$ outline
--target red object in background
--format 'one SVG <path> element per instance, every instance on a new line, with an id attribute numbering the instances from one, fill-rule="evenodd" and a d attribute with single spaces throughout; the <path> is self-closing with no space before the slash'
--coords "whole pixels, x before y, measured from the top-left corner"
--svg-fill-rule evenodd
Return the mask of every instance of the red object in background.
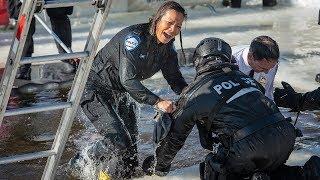
<path id="1" fill-rule="evenodd" d="M 21 35 L 26 23 L 26 15 L 24 14 L 22 15 L 21 15 L 18 21 L 18 25 L 17 23 L 18 29 L 16 35 L 16 37 L 19 41 L 21 36 Z"/>
<path id="2" fill-rule="evenodd" d="M 0 25 L 5 25 L 6 27 L 9 23 L 9 19 L 8 8 L 7 0 L 0 0 Z"/>

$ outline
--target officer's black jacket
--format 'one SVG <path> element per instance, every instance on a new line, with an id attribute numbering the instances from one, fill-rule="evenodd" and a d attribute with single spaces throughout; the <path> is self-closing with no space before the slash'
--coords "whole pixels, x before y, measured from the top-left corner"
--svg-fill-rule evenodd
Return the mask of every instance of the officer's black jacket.
<path id="1" fill-rule="evenodd" d="M 177 110 L 172 114 L 173 118 L 172 125 L 169 133 L 156 150 L 156 157 L 157 161 L 156 168 L 157 171 L 168 171 L 171 163 L 176 154 L 182 147 L 185 141 L 195 124 L 196 124 L 199 131 L 200 141 L 202 146 L 207 149 L 212 150 L 212 132 L 218 136 L 232 137 L 235 132 L 240 129 L 255 121 L 265 117 L 279 112 L 277 106 L 263 94 L 261 89 L 255 80 L 245 75 L 232 65 L 225 64 L 225 66 L 234 70 L 225 74 L 220 68 L 207 69 L 204 71 L 200 69 L 201 73 L 196 76 L 195 81 L 186 88 L 179 99 Z M 224 104 L 220 104 L 223 97 L 227 97 Z M 218 107 L 221 107 L 220 111 Z"/>
<path id="2" fill-rule="evenodd" d="M 121 92 L 128 92 L 137 102 L 153 105 L 159 100 L 159 97 L 147 89 L 140 81 L 144 80 L 151 77 L 157 72 L 161 70 L 164 77 L 175 93 L 180 94 L 183 88 L 187 85 L 179 70 L 177 55 L 173 44 L 173 40 L 166 44 L 158 43 L 155 37 L 149 33 L 149 24 L 138 24 L 127 27 L 118 33 L 100 50 L 96 56 L 88 79 L 87 88 L 103 93 L 104 89 L 109 89 Z"/>

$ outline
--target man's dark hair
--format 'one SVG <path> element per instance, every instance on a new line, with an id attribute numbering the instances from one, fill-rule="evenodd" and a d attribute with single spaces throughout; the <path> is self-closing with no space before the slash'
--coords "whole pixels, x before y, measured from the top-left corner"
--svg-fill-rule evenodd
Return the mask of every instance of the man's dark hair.
<path id="1" fill-rule="evenodd" d="M 168 10 L 174 10 L 180 13 L 182 13 L 185 19 L 187 18 L 187 15 L 185 9 L 178 3 L 174 1 L 166 1 L 160 6 L 156 13 L 150 19 L 150 33 L 151 35 L 155 35 L 156 25 L 158 22 L 165 14 Z"/>
<path id="2" fill-rule="evenodd" d="M 259 36 L 252 40 L 249 51 L 253 55 L 254 59 L 259 61 L 260 60 L 264 58 L 268 60 L 271 59 L 278 61 L 279 55 L 279 48 L 277 42 L 268 36 Z"/>

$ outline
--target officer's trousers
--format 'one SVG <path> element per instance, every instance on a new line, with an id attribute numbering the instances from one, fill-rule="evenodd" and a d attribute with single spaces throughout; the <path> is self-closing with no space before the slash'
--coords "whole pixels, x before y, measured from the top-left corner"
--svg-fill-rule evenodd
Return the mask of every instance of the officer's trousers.
<path id="1" fill-rule="evenodd" d="M 102 165 L 99 166 L 114 179 L 130 178 L 135 173 L 135 169 L 138 165 L 137 150 L 137 135 L 138 133 L 136 115 L 136 106 L 135 102 L 130 100 L 128 93 L 113 92 L 106 90 L 102 93 L 98 93 L 86 90 L 82 98 L 81 106 L 84 112 L 94 125 L 99 132 L 104 138 L 104 139 L 97 143 L 92 151 L 95 160 L 99 161 Z"/>
<path id="2" fill-rule="evenodd" d="M 224 173 L 227 180 L 236 180 L 250 176 L 256 172 L 264 172 L 269 173 L 275 171 L 279 167 L 284 164 L 293 150 L 296 136 L 294 127 L 287 121 L 283 121 L 260 130 L 250 135 L 239 141 L 232 144 L 230 148 L 226 148 L 225 146 L 219 146 L 217 154 L 209 154 L 206 159 L 206 168 L 207 172 L 203 172 L 205 179 L 218 180 L 220 175 Z M 213 172 L 209 172 L 213 168 Z"/>

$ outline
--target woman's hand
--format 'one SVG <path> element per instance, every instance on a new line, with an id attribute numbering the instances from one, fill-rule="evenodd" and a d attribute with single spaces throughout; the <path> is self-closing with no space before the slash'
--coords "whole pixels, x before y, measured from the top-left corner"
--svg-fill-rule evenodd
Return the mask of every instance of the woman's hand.
<path id="1" fill-rule="evenodd" d="M 168 113 L 172 113 L 176 108 L 175 104 L 173 104 L 175 103 L 169 100 L 160 100 L 156 105 L 157 108 L 164 112 Z"/>

